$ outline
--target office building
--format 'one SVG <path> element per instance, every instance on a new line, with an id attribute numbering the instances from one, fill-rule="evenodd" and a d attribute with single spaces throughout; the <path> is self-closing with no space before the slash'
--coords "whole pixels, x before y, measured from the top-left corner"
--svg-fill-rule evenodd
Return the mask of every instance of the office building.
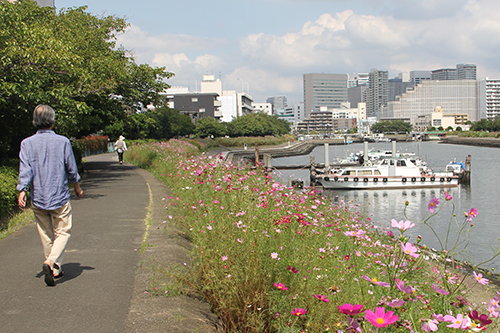
<path id="1" fill-rule="evenodd" d="M 340 108 L 342 102 L 347 102 L 348 99 L 347 94 L 347 88 L 348 74 L 330 74 L 312 73 L 303 75 L 304 101 L 305 115 L 307 119 L 312 112 L 319 111 L 321 107 L 332 108 Z"/>
<path id="2" fill-rule="evenodd" d="M 492 79 L 486 78 L 479 81 L 480 107 L 480 118 L 483 119 L 493 120 L 498 116 L 500 116 L 500 79 Z"/>
<path id="3" fill-rule="evenodd" d="M 388 101 L 392 101 L 396 100 L 396 97 L 401 95 L 406 92 L 406 90 L 412 86 L 410 81 L 403 81 L 403 79 L 398 77 L 398 78 L 389 79 L 388 82 Z"/>
<path id="4" fill-rule="evenodd" d="M 479 120 L 479 110 L 478 85 L 476 80 L 452 80 L 432 81 L 424 81 L 413 89 L 408 91 L 394 101 L 389 102 L 387 106 L 382 109 L 379 119 L 393 119 L 408 118 L 413 125 L 418 117 L 426 115 L 434 111 L 436 107 L 440 106 L 445 114 L 467 114 L 470 121 L 475 121 Z"/>
<path id="5" fill-rule="evenodd" d="M 455 68 L 443 68 L 434 70 L 431 72 L 431 76 L 432 80 L 477 80 L 477 66 L 473 64 L 457 64 Z"/>
<path id="6" fill-rule="evenodd" d="M 367 116 L 370 117 L 377 116 L 379 113 L 382 106 L 387 106 L 388 100 L 388 71 L 373 69 L 369 74 L 369 82 L 368 89 L 364 93 L 365 95 L 364 99 L 366 106 Z"/>
<path id="7" fill-rule="evenodd" d="M 279 112 L 284 110 L 284 109 L 287 105 L 287 100 L 286 96 L 278 96 L 274 97 L 268 97 L 266 100 L 266 102 L 272 104 L 273 112 L 273 114 L 278 114 Z"/>
<path id="8" fill-rule="evenodd" d="M 425 81 L 431 80 L 431 71 L 427 70 L 416 70 L 414 71 L 410 71 L 410 82 L 413 87 Z"/>

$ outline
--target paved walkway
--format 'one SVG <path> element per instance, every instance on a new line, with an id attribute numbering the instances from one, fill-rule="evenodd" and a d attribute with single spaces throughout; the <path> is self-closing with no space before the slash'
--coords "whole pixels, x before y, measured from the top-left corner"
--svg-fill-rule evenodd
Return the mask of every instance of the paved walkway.
<path id="1" fill-rule="evenodd" d="M 42 247 L 35 224 L 31 223 L 0 241 L 0 298 L 0 332 L 214 332 L 216 317 L 210 313 L 207 303 L 185 297 L 156 297 L 144 293 L 151 283 L 158 261 L 166 267 L 172 263 L 189 263 L 188 252 L 190 245 L 174 227 L 163 222 L 165 213 L 162 200 L 169 192 L 150 173 L 128 164 L 119 165 L 115 154 L 105 154 L 86 158 L 84 178 L 81 184 L 85 197 L 79 201 L 72 197 L 73 215 L 73 225 L 72 236 L 68 244 L 63 267 L 66 276 L 56 281 L 56 287 L 49 287 L 45 285 L 41 268 L 43 261 Z M 145 230 L 145 220 L 151 199 L 153 210 L 152 223 L 147 241 L 148 247 L 144 253 L 140 252 Z"/>

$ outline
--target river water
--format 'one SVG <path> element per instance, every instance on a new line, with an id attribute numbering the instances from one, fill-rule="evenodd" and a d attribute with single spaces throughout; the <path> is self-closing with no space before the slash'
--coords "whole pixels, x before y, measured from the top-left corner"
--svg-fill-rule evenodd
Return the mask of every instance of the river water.
<path id="1" fill-rule="evenodd" d="M 444 170 L 446 164 L 453 160 L 465 163 L 466 156 L 471 155 L 471 185 L 464 184 L 453 188 L 441 188 L 431 189 L 340 191 L 327 190 L 323 191 L 333 204 L 342 200 L 359 205 L 359 209 L 367 219 L 369 218 L 373 224 L 389 227 L 392 219 L 401 220 L 410 220 L 416 223 L 415 227 L 409 230 L 404 234 L 410 237 L 410 241 L 415 242 L 418 235 L 422 235 L 422 243 L 438 250 L 442 249 L 438 237 L 446 250 L 452 249 L 458 237 L 459 226 L 464 222 L 464 212 L 469 212 L 473 207 L 479 212 L 472 221 L 473 225 L 465 241 L 457 247 L 460 251 L 459 258 L 474 264 L 478 264 L 492 257 L 499 250 L 500 224 L 500 149 L 483 147 L 443 144 L 436 142 L 397 142 L 398 152 L 413 152 L 427 163 L 432 170 Z M 324 147 L 318 146 L 308 155 L 272 159 L 272 165 L 309 165 L 310 155 L 315 156 L 317 163 L 324 163 Z M 330 163 L 346 156 L 363 150 L 363 144 L 353 144 L 341 146 L 329 146 Z M 286 183 L 299 179 L 309 186 L 309 170 L 276 171 L 276 177 Z M 435 197 L 439 198 L 442 209 L 429 223 L 437 235 L 421 221 L 430 215 L 427 209 L 430 200 Z M 369 143 L 369 149 L 392 150 L 391 143 Z M 500 269 L 500 256 L 481 267 Z M 455 219 L 452 218 L 452 205 L 444 199 L 445 191 L 453 197 Z M 449 245 L 444 245 L 447 238 Z M 408 200 L 405 214 L 405 204 Z M 397 236 L 396 229 L 392 228 Z"/>

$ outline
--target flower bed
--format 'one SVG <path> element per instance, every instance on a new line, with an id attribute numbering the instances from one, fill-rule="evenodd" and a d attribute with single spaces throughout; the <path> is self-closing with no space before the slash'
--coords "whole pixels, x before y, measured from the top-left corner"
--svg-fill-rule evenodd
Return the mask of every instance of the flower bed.
<path id="1" fill-rule="evenodd" d="M 223 160 L 220 156 L 196 155 L 196 147 L 186 142 L 172 140 L 167 143 L 133 146 L 129 155 L 131 161 L 154 172 L 175 194 L 165 200 L 166 215 L 180 225 L 193 243 L 193 268 L 171 272 L 189 290 L 194 289 L 206 299 L 223 322 L 227 332 L 321 332 L 326 331 L 349 332 L 374 331 L 389 332 L 452 331 L 464 329 L 498 331 L 499 297 L 484 300 L 485 304 L 472 304 L 467 299 L 470 288 L 464 281 L 465 272 L 458 270 L 453 258 L 453 248 L 436 253 L 427 250 L 420 239 L 411 242 L 403 233 L 415 224 L 409 221 L 392 221 L 392 230 L 381 228 L 360 214 L 357 206 L 344 202 L 334 205 L 312 188 L 300 192 L 276 182 L 263 170 L 240 167 Z M 439 208 L 454 201 L 447 194 L 444 199 L 435 197 L 430 201 L 427 219 L 421 222 L 431 228 L 430 218 L 438 218 Z M 457 230 L 465 235 L 477 211 L 471 208 Z M 172 284 L 154 287 L 154 292 L 174 294 Z M 474 272 L 474 283 L 486 285 L 490 281 L 480 273 Z"/>

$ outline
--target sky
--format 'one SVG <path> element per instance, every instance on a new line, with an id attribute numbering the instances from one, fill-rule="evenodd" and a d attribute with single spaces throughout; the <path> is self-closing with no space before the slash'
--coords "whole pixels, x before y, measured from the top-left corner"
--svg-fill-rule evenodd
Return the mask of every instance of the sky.
<path id="1" fill-rule="evenodd" d="M 107 0 L 56 0 L 56 9 L 87 6 L 87 11 L 98 16 L 115 16 L 123 18 L 130 24 L 125 33 L 118 36 L 117 43 L 127 49 L 139 64 L 146 63 L 152 66 L 162 66 L 176 75 L 166 81 L 173 87 L 182 86 L 198 92 L 204 75 L 213 75 L 223 81 L 223 89 L 249 92 L 255 102 L 264 102 L 270 96 L 286 96 L 289 104 L 303 101 L 303 73 L 340 73 L 344 74 L 367 73 L 373 69 L 388 70 L 390 79 L 402 72 L 443 68 L 455 68 L 458 63 L 477 64 L 478 78 L 500 78 L 500 6 L 498 0 L 242 0 L 195 0 L 161 1 L 143 0 L 139 1 Z"/>

